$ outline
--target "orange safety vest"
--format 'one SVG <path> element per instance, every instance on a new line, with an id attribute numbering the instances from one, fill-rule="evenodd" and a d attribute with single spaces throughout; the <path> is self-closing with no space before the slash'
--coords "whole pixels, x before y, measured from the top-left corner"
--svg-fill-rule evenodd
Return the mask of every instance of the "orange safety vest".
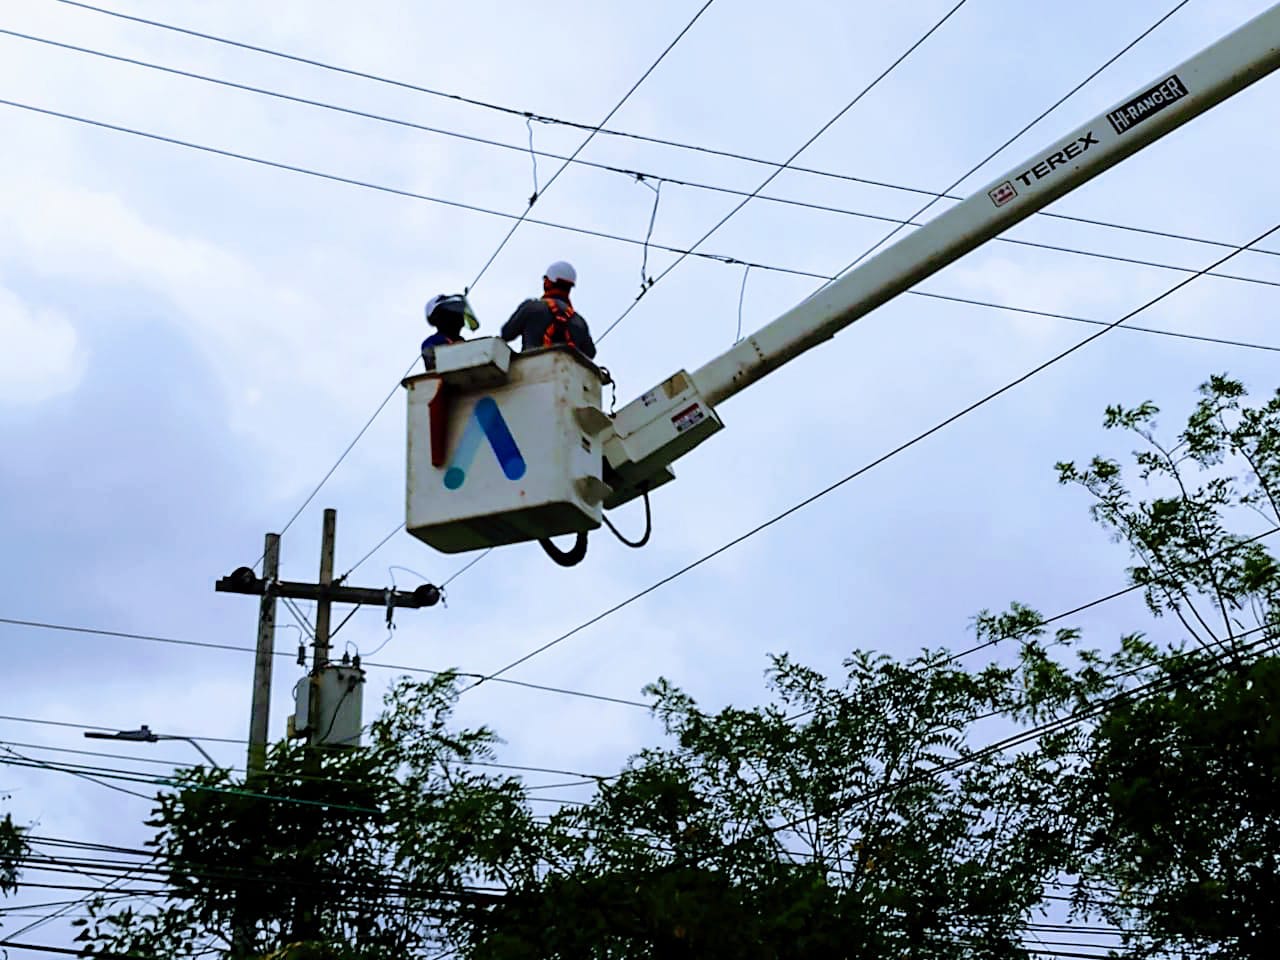
<path id="1" fill-rule="evenodd" d="M 550 312 L 552 319 L 544 331 L 542 346 L 549 347 L 555 344 L 565 344 L 576 348 L 570 332 L 569 322 L 576 314 L 571 304 L 563 302 L 550 296 L 546 296 L 542 298 Z"/>

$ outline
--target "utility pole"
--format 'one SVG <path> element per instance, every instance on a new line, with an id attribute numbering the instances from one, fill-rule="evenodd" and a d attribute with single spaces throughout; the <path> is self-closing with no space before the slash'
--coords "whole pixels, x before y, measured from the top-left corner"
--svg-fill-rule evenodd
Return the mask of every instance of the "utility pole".
<path id="1" fill-rule="evenodd" d="M 385 608 L 389 621 L 395 608 L 430 608 L 441 600 L 440 589 L 427 583 L 411 591 L 349 587 L 333 576 L 336 534 L 336 510 L 324 510 L 319 577 L 316 583 L 288 581 L 278 579 L 280 536 L 267 534 L 262 578 L 250 567 L 241 567 L 216 582 L 215 591 L 261 597 L 250 725 L 249 776 L 261 773 L 265 767 L 276 608 L 276 601 L 282 598 L 314 601 L 318 605 L 310 675 L 300 689 L 299 697 L 306 695 L 305 706 L 300 702 L 294 716 L 291 736 L 305 736 L 312 747 L 328 746 L 330 733 L 342 734 L 332 744 L 352 744 L 353 735 L 335 725 L 344 706 L 347 719 L 360 717 L 360 686 L 363 674 L 358 659 L 335 664 L 330 661 L 332 607 L 334 603 Z"/>
<path id="2" fill-rule="evenodd" d="M 326 593 L 322 593 L 317 602 L 317 611 L 314 641 L 313 672 L 317 672 L 328 664 L 329 642 L 332 598 Z M 332 585 L 336 530 L 336 510 L 329 508 L 324 510 L 323 519 L 319 582 L 320 588 L 325 589 Z"/>
<path id="3" fill-rule="evenodd" d="M 324 669 L 328 666 L 329 660 L 332 599 L 325 592 L 317 601 L 316 617 L 313 648 L 312 670 L 307 682 L 309 686 L 306 726 L 309 744 L 314 747 L 319 745 L 316 733 L 321 722 L 321 683 Z M 336 509 L 325 508 L 323 518 L 319 579 L 318 584 L 325 591 L 332 586 L 336 531 Z"/>
<path id="4" fill-rule="evenodd" d="M 247 771 L 250 780 L 264 771 L 268 736 L 271 680 L 274 655 L 274 637 L 277 596 L 268 588 L 261 596 L 260 605 L 250 723 Z M 263 579 L 268 584 L 274 584 L 278 578 L 280 534 L 270 533 L 265 536 Z"/>

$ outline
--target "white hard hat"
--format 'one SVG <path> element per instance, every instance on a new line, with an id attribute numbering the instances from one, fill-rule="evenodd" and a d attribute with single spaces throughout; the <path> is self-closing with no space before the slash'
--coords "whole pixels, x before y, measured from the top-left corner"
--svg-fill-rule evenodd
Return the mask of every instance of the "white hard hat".
<path id="1" fill-rule="evenodd" d="M 565 261 L 555 261 L 547 269 L 544 274 L 547 279 L 554 282 L 566 282 L 571 285 L 576 284 L 576 271 L 572 265 Z"/>

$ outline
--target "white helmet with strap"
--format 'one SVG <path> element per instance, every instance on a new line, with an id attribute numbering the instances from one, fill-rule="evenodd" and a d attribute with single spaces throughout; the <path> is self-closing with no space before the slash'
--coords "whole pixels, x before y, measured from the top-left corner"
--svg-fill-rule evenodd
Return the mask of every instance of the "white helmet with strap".
<path id="1" fill-rule="evenodd" d="M 546 279 L 553 282 L 565 283 L 571 286 L 577 283 L 576 269 L 567 261 L 556 261 L 549 266 L 544 274 Z"/>
<path id="2" fill-rule="evenodd" d="M 478 320 L 465 296 L 460 294 L 447 295 L 440 294 L 433 297 L 426 303 L 424 311 L 427 322 L 437 327 L 441 319 L 446 315 L 461 316 L 462 322 L 472 331 L 478 329 Z M 433 321 L 433 315 L 440 313 Z"/>

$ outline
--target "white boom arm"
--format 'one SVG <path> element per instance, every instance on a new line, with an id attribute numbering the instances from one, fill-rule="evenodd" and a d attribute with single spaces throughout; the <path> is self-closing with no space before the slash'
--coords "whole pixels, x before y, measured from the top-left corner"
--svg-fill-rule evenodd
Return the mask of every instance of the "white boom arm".
<path id="1" fill-rule="evenodd" d="M 1280 67 L 1280 8 L 1278 4 L 1017 166 L 995 181 L 796 306 L 691 374 L 681 371 L 620 410 L 603 445 L 608 466 L 606 478 L 615 491 L 604 503 L 611 508 L 674 477 L 667 466 L 723 426 L 714 410 L 720 403 L 1040 209 Z"/>

